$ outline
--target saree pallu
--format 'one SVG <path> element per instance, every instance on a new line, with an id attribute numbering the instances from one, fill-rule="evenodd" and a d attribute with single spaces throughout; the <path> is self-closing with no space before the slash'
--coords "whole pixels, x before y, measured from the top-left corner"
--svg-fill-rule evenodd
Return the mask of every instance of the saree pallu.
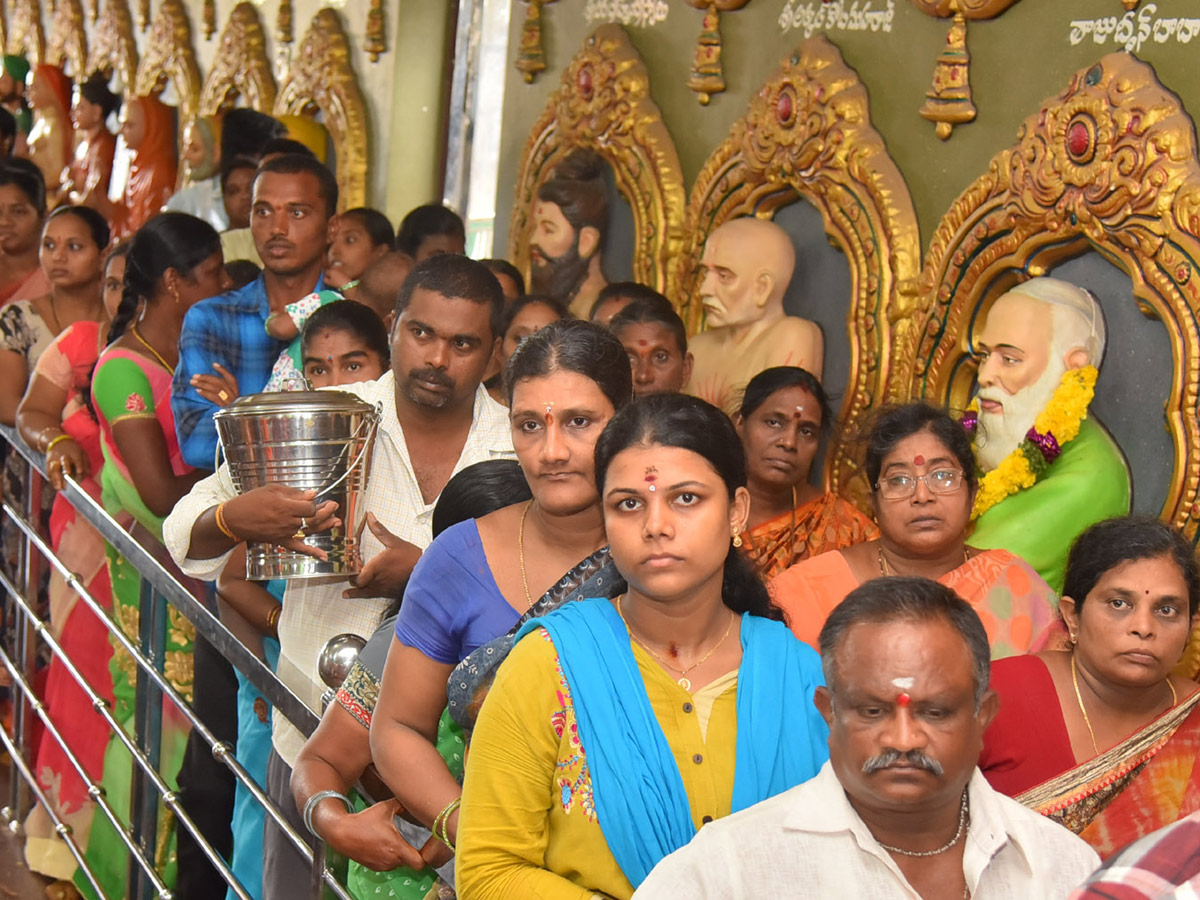
<path id="1" fill-rule="evenodd" d="M 763 578 L 770 579 L 798 561 L 832 550 L 837 550 L 877 538 L 880 532 L 874 522 L 850 503 L 829 491 L 791 511 L 743 532 L 743 552 L 756 566 Z"/>
<path id="2" fill-rule="evenodd" d="M 1063 825 L 1086 840 L 1103 859 L 1143 836 L 1200 809 L 1200 693 L 1194 694 L 1147 726 L 1100 755 L 1014 797 L 1018 802 Z"/>

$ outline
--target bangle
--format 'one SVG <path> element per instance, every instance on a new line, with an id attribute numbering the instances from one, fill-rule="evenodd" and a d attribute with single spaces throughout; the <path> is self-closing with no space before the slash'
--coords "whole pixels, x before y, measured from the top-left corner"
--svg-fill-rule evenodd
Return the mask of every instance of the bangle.
<path id="1" fill-rule="evenodd" d="M 219 530 L 227 537 L 236 542 L 240 542 L 240 540 L 231 530 L 228 526 L 224 518 L 224 509 L 228 501 L 219 504 L 216 508 L 214 514 L 214 519 Z"/>
<path id="2" fill-rule="evenodd" d="M 276 629 L 278 621 L 281 614 L 282 606 L 281 604 L 277 604 L 267 613 L 266 622 L 268 629 Z"/>
<path id="3" fill-rule="evenodd" d="M 448 821 L 453 812 L 461 806 L 461 796 L 448 804 L 434 819 L 431 830 L 433 836 L 443 843 L 454 853 L 456 848 L 449 838 Z"/>
<path id="4" fill-rule="evenodd" d="M 55 437 L 48 442 L 43 452 L 44 454 L 48 454 L 54 446 L 65 440 L 76 440 L 69 434 L 64 432 Z"/>
<path id="5" fill-rule="evenodd" d="M 345 795 L 333 790 L 321 790 L 311 796 L 306 803 L 303 812 L 303 821 L 309 833 L 319 840 L 323 840 L 322 836 L 315 831 L 312 821 L 312 816 L 317 804 L 328 798 L 337 798 L 345 804 L 347 812 L 353 812 L 353 804 Z"/>

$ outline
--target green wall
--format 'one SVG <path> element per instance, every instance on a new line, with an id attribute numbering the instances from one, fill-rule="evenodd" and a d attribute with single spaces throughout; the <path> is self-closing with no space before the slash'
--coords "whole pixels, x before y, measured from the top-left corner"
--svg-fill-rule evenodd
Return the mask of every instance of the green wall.
<path id="1" fill-rule="evenodd" d="M 832 31 L 825 32 L 868 88 L 873 126 L 881 133 L 907 182 L 919 220 L 923 251 L 936 225 L 958 194 L 986 169 L 991 156 L 1014 141 L 1019 122 L 1065 88 L 1072 73 L 1121 48 L 1111 38 L 1099 46 L 1090 35 L 1073 47 L 1068 40 L 1071 20 L 1123 15 L 1121 0 L 1021 0 L 998 18 L 968 25 L 968 47 L 972 56 L 971 79 L 978 115 L 975 122 L 956 128 L 947 142 L 937 139 L 932 124 L 918 116 L 949 24 L 920 13 L 906 0 L 896 0 L 891 33 Z M 650 28 L 625 27 L 650 72 L 651 91 L 676 142 L 688 189 L 709 154 L 723 139 L 761 85 L 805 38 L 800 29 L 782 33 L 777 22 L 787 0 L 753 0 L 741 10 L 721 16 L 727 90 L 704 108 L 686 85 L 702 14 L 682 0 L 667 0 L 669 12 L 667 20 Z M 504 253 L 516 177 L 527 134 L 560 81 L 560 73 L 600 21 L 590 24 L 584 18 L 585 0 L 556 0 L 542 10 L 548 69 L 530 86 L 512 69 L 507 77 L 496 228 L 496 253 Z M 1185 107 L 1200 109 L 1200 72 L 1195 61 L 1200 45 L 1200 34 L 1189 43 L 1145 41 L 1136 55 L 1156 68 L 1160 80 L 1183 99 Z M 1200 0 L 1159 0 L 1156 6 L 1142 0 L 1143 15 L 1200 17 Z M 527 5 L 513 1 L 509 57 L 515 58 Z M 874 10 L 886 9 L 888 0 L 868 0 Z"/>

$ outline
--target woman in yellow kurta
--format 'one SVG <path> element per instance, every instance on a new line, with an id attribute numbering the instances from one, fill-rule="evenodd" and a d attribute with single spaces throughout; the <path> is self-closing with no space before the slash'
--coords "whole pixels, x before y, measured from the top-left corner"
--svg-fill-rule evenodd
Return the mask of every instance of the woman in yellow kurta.
<path id="1" fill-rule="evenodd" d="M 821 676 L 817 654 L 795 640 L 774 614 L 764 587 L 733 546 L 748 513 L 744 457 L 732 426 L 719 409 L 682 394 L 640 398 L 615 416 L 597 442 L 595 471 L 613 560 L 629 589 L 615 600 L 593 599 L 570 603 L 523 627 L 480 712 L 468 759 L 458 828 L 457 885 L 460 899 L 629 897 L 658 861 L 688 841 L 703 824 L 812 778 L 827 756 L 827 732 L 810 701 Z"/>

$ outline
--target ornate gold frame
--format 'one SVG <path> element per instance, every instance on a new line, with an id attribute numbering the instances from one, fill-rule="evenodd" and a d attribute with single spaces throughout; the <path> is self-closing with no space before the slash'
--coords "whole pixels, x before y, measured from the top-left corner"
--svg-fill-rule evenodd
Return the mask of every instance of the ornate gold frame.
<path id="1" fill-rule="evenodd" d="M 69 73 L 76 81 L 85 80 L 90 73 L 87 68 L 87 39 L 85 27 L 85 15 L 81 0 L 56 0 L 51 28 L 51 33 L 46 49 L 45 58 L 49 63 L 66 68 L 65 63 L 70 62 L 73 68 Z"/>
<path id="2" fill-rule="evenodd" d="M 254 4 L 242 1 L 232 11 L 221 33 L 211 68 L 205 78 L 199 103 L 201 115 L 212 115 L 226 107 L 232 107 L 240 95 L 252 109 L 269 114 L 273 111 L 277 90 L 266 48 L 265 35 Z"/>
<path id="3" fill-rule="evenodd" d="M 975 372 L 968 345 L 971 322 L 1001 293 L 1022 279 L 1048 271 L 1056 263 L 1093 248 L 1129 275 L 1139 309 L 1163 322 L 1171 341 L 1174 372 L 1165 411 L 1175 450 L 1174 471 L 1161 515 L 1195 541 L 1200 520 L 1200 437 L 1197 373 L 1200 368 L 1200 178 L 1194 126 L 1178 98 L 1159 83 L 1152 68 L 1126 53 L 1113 53 L 1074 76 L 1066 90 L 1021 124 L 1015 144 L 994 156 L 988 170 L 958 197 L 934 233 L 920 282 L 919 345 L 911 350 L 916 363 L 909 383 L 896 385 L 934 401 L 965 404 Z"/>
<path id="4" fill-rule="evenodd" d="M 867 91 L 855 72 L 845 64 L 838 49 L 822 36 L 806 39 L 752 100 L 746 114 L 734 124 L 727 139 L 711 154 L 692 189 L 677 277 L 683 316 L 693 332 L 702 326 L 702 310 L 698 301 L 699 262 L 707 236 L 726 220 L 742 216 L 770 217 L 780 208 L 803 197 L 820 211 L 828 238 L 845 253 L 850 267 L 852 294 L 847 320 L 850 330 L 851 370 L 841 412 L 842 423 L 852 426 L 872 407 L 885 399 L 888 374 L 905 361 L 890 350 L 907 329 L 908 315 L 914 307 L 920 260 L 919 228 L 907 185 L 878 132 L 871 126 Z M 847 489 L 858 465 L 844 449 L 836 449 L 826 462 L 825 483 L 837 491 Z"/>
<path id="5" fill-rule="evenodd" d="M 288 76 L 280 86 L 274 109 L 276 115 L 314 115 L 318 109 L 323 115 L 325 127 L 329 130 L 335 147 L 340 209 L 351 208 L 365 204 L 368 158 L 368 129 L 365 105 L 351 62 L 348 42 L 338 15 L 333 9 L 323 8 L 315 15 L 292 60 Z"/>
<path id="6" fill-rule="evenodd" d="M 7 34 L 7 52 L 23 54 L 28 61 L 31 67 L 40 64 L 45 56 L 45 39 L 41 16 L 40 4 L 33 0 L 11 0 L 9 7 L 9 16 Z"/>
<path id="7" fill-rule="evenodd" d="M 86 69 L 90 72 L 101 70 L 111 77 L 114 73 L 119 77 L 123 92 L 128 92 L 136 82 L 138 63 L 138 54 L 132 17 L 126 0 L 105 0 L 92 30 Z"/>
<path id="8" fill-rule="evenodd" d="M 186 10 L 180 0 L 162 0 L 158 13 L 153 19 L 144 54 L 138 66 L 134 92 L 140 96 L 159 96 L 168 80 L 173 82 L 179 98 L 179 129 L 198 113 L 201 82 L 192 42 L 191 27 Z"/>
<path id="9" fill-rule="evenodd" d="M 561 86 L 550 98 L 541 117 L 532 128 L 519 168 L 509 235 L 509 258 L 528 279 L 530 268 L 529 235 L 537 189 L 551 171 L 573 148 L 584 147 L 594 150 L 612 166 L 617 187 L 632 206 L 635 236 L 634 279 L 674 297 L 675 279 L 671 263 L 681 247 L 686 197 L 678 154 L 657 106 L 650 96 L 648 72 L 620 25 L 610 24 L 596 29 L 563 72 Z"/>

